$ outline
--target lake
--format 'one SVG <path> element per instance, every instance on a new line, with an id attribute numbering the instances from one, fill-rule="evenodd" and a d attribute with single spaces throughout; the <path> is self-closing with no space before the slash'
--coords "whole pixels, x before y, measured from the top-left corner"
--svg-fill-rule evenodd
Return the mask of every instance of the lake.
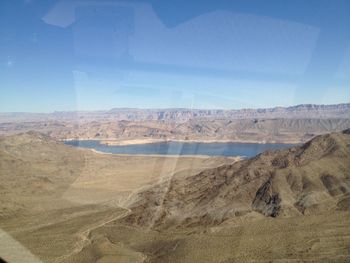
<path id="1" fill-rule="evenodd" d="M 94 149 L 101 152 L 120 154 L 141 154 L 145 155 L 149 154 L 172 155 L 198 155 L 221 156 L 235 156 L 252 157 L 267 150 L 281 149 L 295 146 L 295 144 L 265 143 L 267 144 L 249 143 L 208 143 L 190 142 L 186 143 L 180 142 L 165 142 L 145 144 L 135 145 L 127 145 L 119 146 L 102 144 L 98 141 L 94 140 L 72 140 L 70 141 L 66 141 L 65 144 L 79 147 Z"/>

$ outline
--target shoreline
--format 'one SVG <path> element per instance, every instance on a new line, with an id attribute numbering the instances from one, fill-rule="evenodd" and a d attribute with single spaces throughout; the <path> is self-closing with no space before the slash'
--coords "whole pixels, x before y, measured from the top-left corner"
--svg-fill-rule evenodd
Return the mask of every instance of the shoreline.
<path id="1" fill-rule="evenodd" d="M 219 155 L 215 156 L 209 155 L 184 155 L 164 154 L 130 154 L 112 153 L 99 151 L 91 148 L 84 148 L 97 154 L 118 156 L 131 157 L 153 157 L 158 158 L 156 157 L 171 158 L 224 158 L 231 159 L 237 161 L 238 161 L 242 160 L 246 158 L 246 156 L 223 156 Z"/>
<path id="2" fill-rule="evenodd" d="M 122 140 L 114 139 L 106 139 L 84 138 L 69 138 L 59 140 L 64 142 L 69 141 L 97 141 L 104 145 L 113 146 L 120 146 L 139 145 L 143 145 L 157 143 L 172 143 L 170 142 L 179 143 L 204 143 L 202 144 L 209 143 L 232 143 L 253 144 L 300 144 L 305 142 L 301 140 L 274 141 L 270 141 L 248 140 L 217 140 L 213 139 L 207 140 L 192 139 L 188 140 L 180 139 L 129 139 Z"/>

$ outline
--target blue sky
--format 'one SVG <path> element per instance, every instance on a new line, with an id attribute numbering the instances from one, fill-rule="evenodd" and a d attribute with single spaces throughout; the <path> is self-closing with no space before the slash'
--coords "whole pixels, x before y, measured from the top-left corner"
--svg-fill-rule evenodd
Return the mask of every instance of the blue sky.
<path id="1" fill-rule="evenodd" d="M 22 111 L 43 112 L 74 110 L 102 110 L 117 107 L 158 108 L 180 107 L 191 108 L 222 108 L 229 109 L 286 106 L 304 103 L 327 104 L 350 102 L 350 7 L 350 1 L 342 0 L 279 1 L 275 0 L 202 1 L 142 1 L 80 0 L 76 1 L 2 0 L 0 4 L 0 112 Z"/>

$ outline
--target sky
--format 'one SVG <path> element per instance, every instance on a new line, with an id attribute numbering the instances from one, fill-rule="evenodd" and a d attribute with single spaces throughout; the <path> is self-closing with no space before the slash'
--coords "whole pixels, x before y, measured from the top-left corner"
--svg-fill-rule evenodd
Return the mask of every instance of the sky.
<path id="1" fill-rule="evenodd" d="M 0 5 L 0 112 L 42 112 L 88 110 L 104 110 L 121 107 L 140 108 L 209 108 L 224 109 L 261 108 L 309 103 L 316 104 L 350 103 L 350 15 L 350 0 L 265 0 L 240 0 L 236 1 L 188 0 L 165 1 L 161 0 L 138 1 L 96 0 L 17 0 L 1 0 Z"/>

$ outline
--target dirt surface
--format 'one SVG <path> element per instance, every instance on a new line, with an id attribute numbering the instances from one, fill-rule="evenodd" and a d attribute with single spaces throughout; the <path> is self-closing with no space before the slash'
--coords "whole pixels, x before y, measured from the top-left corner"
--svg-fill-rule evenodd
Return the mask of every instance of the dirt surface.
<path id="1" fill-rule="evenodd" d="M 337 133 L 318 137 L 301 147 L 288 150 L 268 152 L 250 160 L 240 161 L 230 158 L 138 156 L 122 156 L 103 154 L 67 146 L 44 135 L 32 132 L 0 139 L 0 195 L 0 257 L 7 262 L 40 262 L 286 262 L 349 262 L 350 257 L 349 166 L 349 132 Z M 140 221 L 135 220 L 135 216 L 144 218 Z M 153 207 L 161 207 L 161 212 Z"/>

